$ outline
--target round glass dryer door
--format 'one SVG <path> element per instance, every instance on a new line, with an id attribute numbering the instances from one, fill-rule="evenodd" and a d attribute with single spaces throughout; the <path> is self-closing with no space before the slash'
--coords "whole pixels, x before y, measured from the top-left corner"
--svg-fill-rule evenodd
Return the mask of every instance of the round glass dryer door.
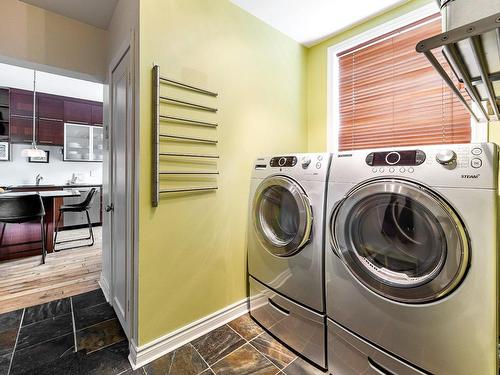
<path id="1" fill-rule="evenodd" d="M 299 251 L 310 239 L 313 218 L 311 206 L 308 198 L 300 186 L 292 179 L 282 176 L 273 176 L 267 178 L 257 187 L 252 206 L 254 226 L 257 235 L 260 241 L 269 252 L 277 256 L 290 256 Z"/>
<path id="2" fill-rule="evenodd" d="M 361 186 L 351 191 L 337 207 L 333 214 L 331 224 L 332 245 L 351 272 L 361 283 L 376 293 L 392 300 L 405 303 L 421 303 L 428 302 L 444 297 L 458 286 L 465 274 L 469 263 L 469 243 L 467 233 L 461 220 L 447 202 L 423 186 L 402 180 L 378 180 Z"/>

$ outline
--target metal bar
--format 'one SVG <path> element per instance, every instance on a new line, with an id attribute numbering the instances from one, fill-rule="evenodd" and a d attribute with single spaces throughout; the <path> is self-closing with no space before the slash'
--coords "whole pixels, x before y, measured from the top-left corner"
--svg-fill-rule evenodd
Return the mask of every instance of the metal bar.
<path id="1" fill-rule="evenodd" d="M 481 40 L 479 36 L 475 36 L 469 39 L 469 43 L 472 50 L 474 59 L 477 66 L 480 72 L 481 77 L 487 90 L 488 98 L 491 105 L 498 119 L 500 119 L 500 114 L 499 109 L 497 105 L 495 95 L 491 81 L 488 79 L 487 66 L 484 56 Z"/>
<path id="2" fill-rule="evenodd" d="M 214 113 L 218 111 L 218 109 L 216 108 L 205 106 L 190 102 L 172 98 L 170 97 L 164 96 L 160 96 L 160 99 L 166 101 L 172 102 L 181 105 L 192 107 L 196 109 L 202 110 L 210 112 L 214 112 Z"/>
<path id="3" fill-rule="evenodd" d="M 499 54 L 499 58 L 500 56 L 500 28 L 499 26 L 496 30 L 496 37 L 497 43 L 497 47 Z"/>
<path id="4" fill-rule="evenodd" d="M 165 152 L 160 152 L 159 155 L 162 156 L 181 157 L 201 158 L 206 158 L 217 159 L 220 157 L 217 155 L 197 154 L 189 153 L 183 153 Z"/>
<path id="5" fill-rule="evenodd" d="M 160 119 L 167 121 L 177 122 L 186 123 L 193 125 L 203 126 L 210 127 L 216 127 L 219 125 L 216 123 L 212 123 L 203 121 L 193 120 L 185 118 L 173 116 L 163 115 L 159 115 Z"/>
<path id="6" fill-rule="evenodd" d="M 153 66 L 153 91 L 152 95 L 153 117 L 153 138 L 153 153 L 152 157 L 153 162 L 152 181 L 152 206 L 157 208 L 159 201 L 159 145 L 160 141 L 159 130 L 160 122 L 159 107 L 160 85 L 160 69 L 158 65 Z"/>
<path id="7" fill-rule="evenodd" d="M 190 192 L 216 190 L 219 188 L 217 187 L 192 187 L 190 188 L 181 188 L 167 189 L 163 189 L 158 192 L 162 194 L 165 193 L 187 192 Z"/>
<path id="8" fill-rule="evenodd" d="M 217 144 L 218 142 L 217 140 L 213 140 L 201 138 L 191 137 L 179 136 L 168 134 L 159 134 L 160 137 L 167 138 L 176 139 L 180 140 L 197 142 L 213 144 Z"/>
<path id="9" fill-rule="evenodd" d="M 491 73 L 488 75 L 488 79 L 493 82 L 498 81 L 500 81 L 500 72 L 495 72 L 497 73 Z M 471 81 L 474 86 L 478 85 L 483 84 L 482 78 L 480 77 L 475 77 L 471 78 Z"/>
<path id="10" fill-rule="evenodd" d="M 481 103 L 481 99 L 477 90 L 472 84 L 469 75 L 462 59 L 458 52 L 456 44 L 451 44 L 444 47 L 445 55 L 450 61 L 450 66 L 455 67 L 458 71 L 459 78 L 462 80 L 469 94 L 476 102 L 480 108 L 481 111 L 487 122 L 489 117 L 487 112 L 484 107 Z"/>
<path id="11" fill-rule="evenodd" d="M 160 77 L 161 82 L 177 86 L 188 90 L 207 95 L 215 97 L 219 96 L 218 95 L 218 93 L 217 93 L 207 90 L 190 85 L 183 83 L 170 79 L 164 77 Z"/>
<path id="12" fill-rule="evenodd" d="M 423 53 L 448 44 L 456 43 L 465 39 L 481 35 L 487 32 L 492 31 L 498 28 L 500 24 L 500 13 L 484 18 L 480 20 L 454 29 L 419 42 L 416 47 L 417 52 Z"/>
<path id="13" fill-rule="evenodd" d="M 431 64 L 437 71 L 446 83 L 458 97 L 459 99 L 475 119 L 479 123 L 479 119 L 465 99 L 460 91 L 455 85 L 451 79 L 436 58 L 431 51 L 427 51 L 423 53 L 427 58 Z"/>
<path id="14" fill-rule="evenodd" d="M 217 171 L 160 171 L 159 174 L 162 175 L 219 175 L 219 172 Z"/>

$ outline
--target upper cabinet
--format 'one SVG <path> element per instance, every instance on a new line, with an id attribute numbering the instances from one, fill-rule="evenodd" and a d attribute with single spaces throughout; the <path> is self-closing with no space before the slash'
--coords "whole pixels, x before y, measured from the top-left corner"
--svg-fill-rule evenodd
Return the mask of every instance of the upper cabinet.
<path id="1" fill-rule="evenodd" d="M 95 125 L 101 125 L 102 127 L 103 121 L 103 107 L 102 103 L 98 103 L 100 104 L 93 104 L 92 107 L 92 124 Z"/>
<path id="2" fill-rule="evenodd" d="M 24 116 L 33 117 L 33 92 L 24 90 L 16 89 L 11 89 L 10 96 L 10 114 L 16 116 Z"/>
<path id="3" fill-rule="evenodd" d="M 37 94 L 38 103 L 37 112 L 39 118 L 47 120 L 64 120 L 64 102 L 63 98 L 57 96 L 45 94 L 39 93 L 41 94 Z"/>
<path id="4" fill-rule="evenodd" d="M 103 108 L 102 103 L 75 98 L 70 98 L 44 93 L 37 93 L 36 100 L 36 138 L 37 142 L 43 145 L 51 145 L 64 146 L 64 123 L 86 125 L 103 126 Z M 33 103 L 33 91 L 10 89 L 10 93 L 2 107 L 0 102 L 0 117 L 4 116 L 8 119 L 3 121 L 6 129 L 11 131 L 2 131 L 2 119 L 0 118 L 0 136 L 10 137 L 10 143 L 31 143 L 32 133 Z M 95 150 L 97 155 L 99 150 Z"/>
<path id="5" fill-rule="evenodd" d="M 92 122 L 92 104 L 86 101 L 79 100 L 65 99 L 64 102 L 64 121 L 67 122 L 81 124 L 85 124 L 90 125 Z"/>

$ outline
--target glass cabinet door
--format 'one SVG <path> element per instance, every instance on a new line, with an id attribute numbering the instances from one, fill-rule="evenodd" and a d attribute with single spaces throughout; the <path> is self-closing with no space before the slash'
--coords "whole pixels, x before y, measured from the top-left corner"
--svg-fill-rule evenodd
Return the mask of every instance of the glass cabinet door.
<path id="1" fill-rule="evenodd" d="M 103 128 L 94 126 L 93 128 L 92 126 L 92 159 L 90 160 L 97 161 L 102 161 L 103 159 Z"/>
<path id="2" fill-rule="evenodd" d="M 89 161 L 91 156 L 91 150 L 90 127 L 85 125 L 79 125 L 67 123 L 65 125 L 64 154 L 64 161 Z"/>

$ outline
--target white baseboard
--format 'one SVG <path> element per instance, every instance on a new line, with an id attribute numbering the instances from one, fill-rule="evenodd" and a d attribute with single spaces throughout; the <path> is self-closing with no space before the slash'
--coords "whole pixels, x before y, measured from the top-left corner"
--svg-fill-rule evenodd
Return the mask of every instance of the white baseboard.
<path id="1" fill-rule="evenodd" d="M 129 360 L 133 369 L 137 369 L 170 352 L 209 332 L 248 312 L 248 299 L 246 298 L 214 313 L 204 317 L 181 328 L 139 347 L 131 339 L 129 345 L 130 349 Z"/>
<path id="2" fill-rule="evenodd" d="M 102 290 L 107 302 L 110 303 L 111 303 L 111 296 L 110 289 L 109 285 L 107 281 L 103 276 L 101 273 L 101 275 L 98 283 Z"/>

